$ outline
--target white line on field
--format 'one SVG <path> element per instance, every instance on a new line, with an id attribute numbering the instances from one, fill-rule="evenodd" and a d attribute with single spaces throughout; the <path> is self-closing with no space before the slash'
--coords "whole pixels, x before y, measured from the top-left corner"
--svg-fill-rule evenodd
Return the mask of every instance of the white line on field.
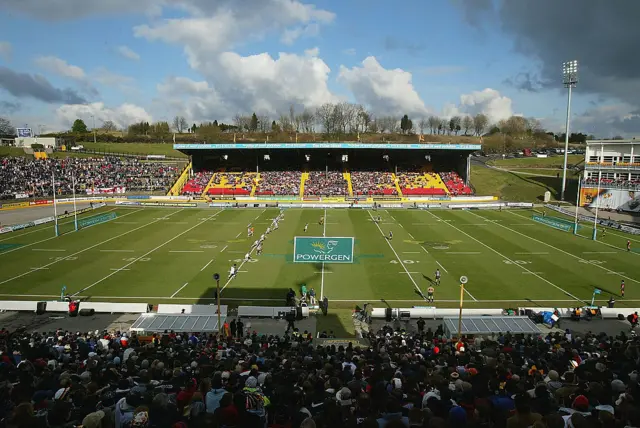
<path id="1" fill-rule="evenodd" d="M 618 252 L 623 251 L 623 249 L 605 242 L 601 240 L 596 240 L 595 242 L 599 243 L 606 246 L 619 250 Z M 607 230 L 607 232 L 630 240 L 640 242 L 640 241 L 635 240 L 626 236 L 614 233 L 610 230 Z M 579 234 L 574 235 L 584 239 L 592 240 L 592 238 L 590 237 L 586 237 Z M 640 256 L 640 254 L 638 253 L 632 252 L 630 253 L 636 256 Z M 515 213 L 512 214 L 517 215 L 526 219 L 530 219 L 527 217 L 525 217 Z M 537 226 L 540 224 L 536 223 L 533 223 L 529 226 Z M 531 221 L 533 222 L 533 220 L 529 220 Z M 614 253 L 617 254 L 617 252 Z"/>
<path id="2" fill-rule="evenodd" d="M 228 246 L 229 245 L 225 245 L 221 250 L 220 252 L 224 252 Z"/>
<path id="3" fill-rule="evenodd" d="M 517 252 L 514 254 L 519 255 L 547 255 L 550 253 L 546 252 Z"/>
<path id="4" fill-rule="evenodd" d="M 30 231 L 23 233 L 17 234 L 13 234 L 9 235 L 9 237 L 2 239 L 0 239 L 0 243 L 1 242 L 12 239 L 19 238 L 23 236 L 28 235 L 33 233 L 37 233 L 45 230 L 52 229 L 56 226 L 48 226 L 46 227 L 38 228 L 35 230 Z M 61 225 L 65 225 L 74 223 L 75 219 L 70 221 L 64 222 L 59 222 L 59 226 Z M 101 211 L 101 213 L 103 213 L 110 212 L 115 210 L 118 208 L 110 208 L 112 209 Z"/>
<path id="5" fill-rule="evenodd" d="M 202 271 L 203 271 L 215 260 L 213 259 L 209 261 L 201 270 Z"/>
<path id="6" fill-rule="evenodd" d="M 465 232 L 461 229 L 450 223 L 447 223 L 448 226 L 455 229 L 461 233 L 485 247 L 511 263 L 511 264 L 516 265 L 522 269 L 529 272 L 538 278 L 552 286 L 562 292 L 566 295 L 571 297 L 580 302 L 585 302 L 582 300 L 548 280 L 534 273 L 522 265 L 517 264 L 512 260 L 506 256 L 502 254 L 490 246 L 481 241 Z M 440 218 L 428 210 L 425 211 L 436 218 Z M 501 227 L 505 227 L 505 226 L 495 223 L 496 225 Z"/>
<path id="7" fill-rule="evenodd" d="M 134 250 L 128 250 L 117 249 L 113 250 L 100 250 L 100 252 L 134 252 Z"/>
<path id="8" fill-rule="evenodd" d="M 169 253 L 202 253 L 205 251 L 201 250 L 170 250 Z"/>
<path id="9" fill-rule="evenodd" d="M 32 251 L 47 252 L 64 252 L 67 250 L 63 249 L 32 249 Z"/>
<path id="10" fill-rule="evenodd" d="M 421 246 L 422 250 L 426 253 L 429 254 L 429 251 L 423 246 Z"/>
<path id="11" fill-rule="evenodd" d="M 239 270 L 238 273 L 246 273 L 249 271 L 243 270 Z"/>
<path id="12" fill-rule="evenodd" d="M 544 272 L 520 272 L 523 274 L 533 274 L 535 275 L 544 274 Z"/>
<path id="13" fill-rule="evenodd" d="M 510 226 L 534 226 L 534 224 L 526 224 L 522 223 L 518 223 L 516 224 L 510 224 Z"/>
<path id="14" fill-rule="evenodd" d="M 440 262 L 436 261 L 436 262 L 440 268 L 442 268 L 444 272 L 448 274 L 448 272 Z"/>
<path id="15" fill-rule="evenodd" d="M 464 223 L 459 225 L 463 226 L 486 226 L 489 224 L 485 223 Z"/>
<path id="16" fill-rule="evenodd" d="M 242 231 L 238 233 L 235 238 L 237 238 L 241 236 L 243 232 Z"/>
<path id="17" fill-rule="evenodd" d="M 314 272 L 314 274 L 322 274 L 323 272 L 319 271 L 318 272 Z M 324 272 L 326 274 L 333 274 L 333 272 L 327 271 L 329 272 Z"/>
<path id="18" fill-rule="evenodd" d="M 446 252 L 446 254 L 459 255 L 477 255 L 482 253 L 480 252 Z"/>
<path id="19" fill-rule="evenodd" d="M 397 273 L 404 274 L 418 274 L 421 272 L 408 272 L 402 271 Z"/>
<path id="20" fill-rule="evenodd" d="M 55 239 L 59 237 L 54 236 L 49 238 L 48 238 L 28 244 L 0 253 L 0 256 L 3 256 L 14 251 L 17 251 L 44 242 Z M 139 212 L 144 209 L 141 208 L 128 213 L 116 218 L 123 218 L 129 215 Z M 86 229 L 96 225 L 92 225 L 81 229 L 77 232 L 80 232 Z M 108 220 L 100 224 L 104 224 L 114 220 Z M 66 234 L 61 236 L 67 236 Z"/>
<path id="21" fill-rule="evenodd" d="M 418 254 L 421 252 L 406 251 L 404 252 L 402 253 L 404 254 Z"/>
<path id="22" fill-rule="evenodd" d="M 321 289 L 320 300 L 322 301 L 324 298 L 324 277 L 325 267 L 325 263 L 323 260 L 321 270 Z M 326 225 L 327 221 L 326 208 L 324 209 L 323 220 L 323 237 L 326 237 Z"/>
<path id="23" fill-rule="evenodd" d="M 612 270 L 598 264 L 591 263 L 587 260 L 581 257 L 561 249 L 550 244 L 532 237 L 528 235 L 522 233 L 514 229 L 512 229 L 503 225 L 496 223 L 497 226 L 504 228 L 529 239 L 547 246 L 565 254 L 577 259 L 583 263 L 589 264 L 598 268 L 609 272 L 613 272 Z M 633 278 L 626 276 L 622 276 L 624 278 L 637 283 L 640 283 L 640 281 Z M 518 216 L 510 211 L 506 211 L 512 214 Z M 469 211 L 468 212 L 474 215 L 478 215 Z"/>
<path id="24" fill-rule="evenodd" d="M 151 250 L 123 266 L 121 269 L 124 269 L 130 266 L 139 260 L 147 256 L 153 252 L 166 245 L 183 235 L 201 225 L 205 222 L 221 213 L 223 211 L 219 211 L 206 219 L 189 228 Z M 79 291 L 73 294 L 72 296 L 76 295 L 91 288 L 109 278 L 119 271 L 115 271 L 110 274 L 97 281 L 90 285 L 85 287 Z"/>
<path id="25" fill-rule="evenodd" d="M 415 240 L 415 239 L 411 233 L 407 232 L 408 236 L 413 240 Z"/>
<path id="26" fill-rule="evenodd" d="M 624 272 L 617 272 L 611 271 L 613 272 L 607 272 L 607 274 L 610 274 L 623 275 L 626 273 Z"/>
<path id="27" fill-rule="evenodd" d="M 175 292 L 171 297 L 172 298 L 173 298 L 183 289 L 188 285 L 188 282 L 186 283 Z"/>
<path id="28" fill-rule="evenodd" d="M 128 271 L 131 269 L 127 268 L 112 268 L 109 270 L 118 272 L 121 271 Z"/>
<path id="29" fill-rule="evenodd" d="M 605 251 L 601 252 L 583 252 L 583 254 L 617 254 L 617 252 L 611 251 Z"/>
<path id="30" fill-rule="evenodd" d="M 422 291 L 421 290 L 409 272 L 407 268 L 401 258 L 393 247 L 380 227 L 379 223 L 376 223 L 373 216 L 368 209 L 367 212 L 382 235 L 382 236 L 385 241 L 389 246 L 393 253 L 395 254 L 396 258 L 402 266 L 404 270 L 408 275 L 414 286 L 418 292 L 422 295 Z"/>
<path id="31" fill-rule="evenodd" d="M 50 268 L 46 267 L 32 267 L 29 269 L 36 270 L 47 270 Z"/>

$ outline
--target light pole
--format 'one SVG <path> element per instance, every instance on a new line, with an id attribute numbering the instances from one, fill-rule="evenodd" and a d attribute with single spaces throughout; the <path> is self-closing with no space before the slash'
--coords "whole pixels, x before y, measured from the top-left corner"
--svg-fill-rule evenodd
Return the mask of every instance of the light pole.
<path id="1" fill-rule="evenodd" d="M 567 174 L 567 167 L 568 149 L 570 129 L 571 103 L 572 88 L 575 88 L 578 81 L 578 61 L 576 60 L 563 63 L 562 67 L 563 75 L 563 84 L 568 90 L 567 115 L 566 119 L 565 140 L 563 171 L 563 175 L 560 199 L 563 201 L 565 200 L 566 178 Z"/>
<path id="2" fill-rule="evenodd" d="M 462 315 L 463 309 L 464 293 L 464 289 L 465 285 L 468 281 L 468 278 L 465 276 L 461 276 L 459 280 L 460 282 L 460 304 L 459 308 L 458 331 L 458 342 L 461 342 L 462 338 Z"/>
<path id="3" fill-rule="evenodd" d="M 217 310 L 217 317 L 218 329 L 218 333 L 220 333 L 221 329 L 221 323 L 220 302 L 220 277 L 219 273 L 214 273 L 213 278 L 216 282 L 216 288 Z"/>
<path id="4" fill-rule="evenodd" d="M 96 134 L 95 121 L 95 117 L 93 114 L 91 115 L 93 122 L 93 130 L 94 144 L 96 144 Z"/>

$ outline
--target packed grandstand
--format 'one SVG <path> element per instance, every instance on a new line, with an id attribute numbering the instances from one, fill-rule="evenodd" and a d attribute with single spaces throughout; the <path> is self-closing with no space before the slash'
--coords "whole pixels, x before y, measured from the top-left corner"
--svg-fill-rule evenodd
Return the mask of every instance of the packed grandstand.
<path id="1" fill-rule="evenodd" d="M 442 329 L 412 332 L 386 327 L 367 336 L 368 345 L 317 346 L 307 332 L 270 336 L 243 328 L 228 335 L 176 334 L 170 331 L 144 338 L 115 331 L 71 332 L 62 330 L 39 333 L 0 331 L 2 376 L 0 417 L 7 428 L 48 427 L 121 428 L 138 427 L 315 428 L 405 428 L 409 427 L 456 428 L 464 427 L 553 428 L 640 427 L 640 388 L 638 382 L 638 339 L 621 334 L 615 337 L 588 333 L 579 338 L 569 331 L 536 337 L 502 334 L 456 342 L 442 336 Z"/>

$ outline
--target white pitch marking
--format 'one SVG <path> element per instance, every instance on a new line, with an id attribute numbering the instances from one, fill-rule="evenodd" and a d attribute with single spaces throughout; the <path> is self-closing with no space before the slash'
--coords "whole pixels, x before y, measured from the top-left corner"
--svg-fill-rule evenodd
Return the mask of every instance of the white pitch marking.
<path id="1" fill-rule="evenodd" d="M 96 247 L 112 240 L 116 239 L 129 233 L 133 232 L 156 222 L 151 222 L 149 223 L 134 229 L 128 231 L 114 237 L 110 238 L 79 251 L 70 255 L 69 257 L 74 256 L 81 253 L 92 249 Z M 29 274 L 32 271 L 30 271 L 8 279 L 0 282 L 0 286 L 1 285 Z M 12 250 L 6 251 L 1 254 L 3 255 L 16 250 L 33 244 L 28 244 L 28 245 Z M 44 267 L 54 264 L 63 260 L 64 259 L 59 259 L 48 264 Z M 52 237 L 44 240 L 36 242 L 35 244 L 55 238 L 56 237 Z M 140 210 L 137 210 L 130 213 L 124 215 L 126 216 L 137 212 Z M 176 213 L 181 212 L 184 208 L 171 214 L 172 215 Z"/>
<path id="2" fill-rule="evenodd" d="M 202 253 L 205 251 L 201 250 L 171 250 L 170 253 Z"/>
<path id="3" fill-rule="evenodd" d="M 67 250 L 61 249 L 32 249 L 32 251 L 47 252 L 64 252 Z"/>
<path id="4" fill-rule="evenodd" d="M 442 268 L 444 272 L 448 274 L 448 271 L 444 268 L 440 262 L 436 261 L 437 264 Z"/>
<path id="5" fill-rule="evenodd" d="M 50 268 L 46 267 L 32 267 L 29 269 L 36 270 L 47 270 Z"/>
<path id="6" fill-rule="evenodd" d="M 459 255 L 477 255 L 482 253 L 480 252 L 446 252 L 446 254 Z"/>
<path id="7" fill-rule="evenodd" d="M 133 264 L 139 260 L 145 257 L 162 247 L 168 244 L 176 239 L 206 222 L 208 220 L 204 220 L 178 234 L 151 250 L 122 267 L 122 269 L 126 268 Z M 90 285 L 82 289 L 78 292 L 73 294 L 74 296 L 93 287 L 98 284 L 109 278 L 117 272 L 115 271 Z M 214 214 L 207 219 L 215 217 L 223 211 L 219 211 Z"/>
<path id="8" fill-rule="evenodd" d="M 134 252 L 134 250 L 120 250 L 117 249 L 113 250 L 100 250 L 100 252 Z"/>
<path id="9" fill-rule="evenodd" d="M 546 252 L 517 252 L 514 254 L 519 255 L 547 255 L 550 253 Z"/>
<path id="10" fill-rule="evenodd" d="M 188 282 L 186 282 L 183 286 L 178 289 L 171 297 L 172 298 L 173 298 L 183 289 L 188 285 Z"/>
<path id="11" fill-rule="evenodd" d="M 228 246 L 229 245 L 225 245 L 221 250 L 220 252 L 224 252 Z"/>
<path id="12" fill-rule="evenodd" d="M 201 270 L 202 271 L 203 271 L 215 260 L 213 259 L 209 261 Z"/>
<path id="13" fill-rule="evenodd" d="M 404 254 L 418 254 L 421 252 L 406 251 L 404 252 L 402 253 Z"/>
<path id="14" fill-rule="evenodd" d="M 242 231 L 238 233 L 235 238 L 237 238 L 241 236 L 243 232 Z"/>
<path id="15" fill-rule="evenodd" d="M 128 271 L 131 269 L 127 268 L 111 268 L 110 270 L 118 272 L 119 271 Z"/>

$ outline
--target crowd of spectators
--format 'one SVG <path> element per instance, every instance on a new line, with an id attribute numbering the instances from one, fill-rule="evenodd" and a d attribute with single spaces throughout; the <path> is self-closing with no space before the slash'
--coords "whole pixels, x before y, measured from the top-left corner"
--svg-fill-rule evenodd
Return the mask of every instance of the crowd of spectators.
<path id="1" fill-rule="evenodd" d="M 247 330 L 242 337 L 218 337 L 214 335 L 165 333 L 143 338 L 118 332 L 97 331 L 89 333 L 57 331 L 44 334 L 0 331 L 0 419 L 5 427 L 33 428 L 82 426 L 86 428 L 128 427 L 347 428 L 397 428 L 410 427 L 451 428 L 640 428 L 639 340 L 635 337 L 590 334 L 578 338 L 570 332 L 525 337 L 502 334 L 457 342 L 443 337 L 441 328 L 410 333 L 387 326 L 367 335 L 368 345 L 318 347 L 307 333 L 267 337 Z"/>
<path id="2" fill-rule="evenodd" d="M 440 177 L 447 187 L 449 191 L 453 196 L 464 195 L 472 195 L 473 191 L 456 172 L 443 172 L 445 173 L 440 173 Z"/>
<path id="3" fill-rule="evenodd" d="M 351 174 L 351 179 L 354 195 L 380 195 L 397 194 L 391 173 L 387 172 L 373 171 L 353 171 Z"/>
<path id="4" fill-rule="evenodd" d="M 347 183 L 341 172 L 335 171 L 313 171 L 309 173 L 309 177 L 305 183 L 305 195 L 310 196 L 343 196 L 347 194 Z"/>
<path id="5" fill-rule="evenodd" d="M 257 194 L 274 195 L 298 195 L 299 193 L 301 178 L 301 171 L 265 171 L 260 173 L 260 181 L 257 190 Z"/>
<path id="6" fill-rule="evenodd" d="M 213 185 L 219 187 L 223 186 L 227 187 L 236 188 L 240 188 L 248 192 L 252 190 L 256 173 L 242 172 L 227 173 L 225 172 L 219 172 L 215 174 Z"/>
<path id="7" fill-rule="evenodd" d="M 640 190 L 640 180 L 611 179 L 605 178 L 600 178 L 600 186 L 602 187 L 615 188 L 627 190 Z M 586 186 L 598 186 L 598 178 L 589 178 L 587 179 L 583 179 L 582 184 Z"/>
<path id="8" fill-rule="evenodd" d="M 181 193 L 185 196 L 200 196 L 208 184 L 212 177 L 213 172 L 205 170 L 202 170 L 195 173 L 187 182 L 183 188 Z"/>
<path id="9" fill-rule="evenodd" d="M 0 161 L 0 199 L 14 199 L 16 194 L 25 194 L 31 197 L 42 197 L 53 196 L 52 177 L 55 176 L 56 190 L 59 194 L 72 194 L 72 174 L 76 182 L 76 192 L 82 192 L 86 189 L 95 188 L 103 188 L 124 187 L 129 191 L 167 191 L 176 180 L 181 171 L 176 164 L 142 161 L 135 159 L 123 159 L 116 157 L 93 158 L 35 159 L 24 157 L 2 157 Z"/>

